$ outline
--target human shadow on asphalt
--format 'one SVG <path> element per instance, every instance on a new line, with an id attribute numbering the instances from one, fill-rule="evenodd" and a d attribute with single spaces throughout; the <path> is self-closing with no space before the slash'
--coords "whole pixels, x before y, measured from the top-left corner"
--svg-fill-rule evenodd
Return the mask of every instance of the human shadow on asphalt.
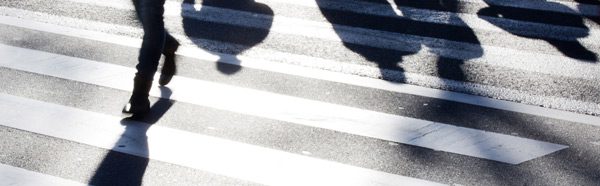
<path id="1" fill-rule="evenodd" d="M 332 6 L 332 0 L 316 0 L 320 10 L 342 41 L 343 45 L 350 50 L 362 56 L 367 60 L 376 64 L 380 71 L 382 79 L 394 82 L 407 83 L 404 75 L 405 69 L 401 65 L 403 58 L 417 53 L 425 47 L 433 49 L 429 51 L 435 56 L 435 60 L 423 61 L 437 67 L 426 75 L 437 75 L 443 78 L 463 81 L 466 77 L 461 67 L 465 61 L 483 56 L 483 51 L 477 38 L 471 28 L 437 23 L 416 21 L 409 18 L 412 12 L 403 12 L 404 16 L 388 16 L 391 15 L 396 15 L 394 6 L 393 6 L 385 0 L 369 0 L 368 2 L 380 4 L 387 7 L 385 10 L 377 12 L 384 15 L 374 15 L 343 11 Z M 399 36 L 380 38 L 397 44 L 395 45 L 404 47 L 401 49 L 390 47 L 386 48 L 369 46 L 371 44 L 357 43 L 355 37 L 360 37 L 348 31 L 348 29 L 353 27 L 364 28 L 382 31 L 395 34 L 404 34 L 433 39 L 431 42 L 420 42 L 418 38 L 411 40 L 404 40 Z M 470 43 L 471 47 L 467 49 L 462 49 L 463 55 L 456 57 L 445 57 L 450 51 L 443 49 L 448 47 L 452 48 L 456 41 Z M 400 6 L 406 2 L 396 1 L 395 3 Z M 402 7 L 398 10 L 402 12 Z M 378 36 L 371 35 L 373 38 Z"/>
<path id="2" fill-rule="evenodd" d="M 320 10 L 342 41 L 343 45 L 350 50 L 362 56 L 369 61 L 375 63 L 379 69 L 383 79 L 391 82 L 408 83 L 404 75 L 405 69 L 400 66 L 404 58 L 417 53 L 428 48 L 432 57 L 422 62 L 433 68 L 423 74 L 441 77 L 444 84 L 448 81 L 465 81 L 469 80 L 462 67 L 465 61 L 483 56 L 483 50 L 479 40 L 472 29 L 468 27 L 412 20 L 410 16 L 420 16 L 413 11 L 405 11 L 402 5 L 414 3 L 424 3 L 420 1 L 397 1 L 393 2 L 399 7 L 396 11 L 394 6 L 385 0 L 367 0 L 371 3 L 375 3 L 387 7 L 382 13 L 378 8 L 378 13 L 389 16 L 363 14 L 339 10 L 332 6 L 331 0 L 317 0 Z M 431 41 L 416 42 L 412 41 L 405 41 L 398 37 L 395 41 L 399 47 L 403 45 L 403 49 L 366 46 L 371 44 L 357 44 L 348 29 L 354 27 L 378 30 L 396 34 L 414 35 Z M 435 157 L 430 155 L 430 150 L 423 148 L 409 148 L 411 152 L 405 153 L 418 162 L 430 163 L 436 161 Z M 460 50 L 464 54 L 457 57 L 446 57 L 451 52 L 445 48 L 454 48 L 456 42 L 467 43 L 471 48 Z M 434 3 L 430 5 L 440 8 L 453 9 L 452 5 L 438 4 Z M 460 18 L 455 17 L 452 21 L 465 24 Z M 446 102 L 441 102 L 442 106 L 449 107 Z M 403 15 L 397 15 L 397 10 Z M 434 112 L 445 112 L 438 110 Z"/>
<path id="3" fill-rule="evenodd" d="M 587 5 L 598 6 L 600 5 L 600 1 L 596 0 L 574 0 L 574 2 L 580 3 L 577 5 L 577 9 L 581 11 L 585 11 L 585 9 L 589 10 L 590 7 Z M 600 9 L 593 7 L 597 13 L 595 16 L 583 16 L 591 20 L 595 22 L 595 23 L 600 24 Z M 583 6 L 588 6 L 584 8 Z"/>
<path id="4" fill-rule="evenodd" d="M 150 112 L 140 117 L 130 117 L 122 119 L 120 124 L 125 126 L 125 130 L 112 149 L 108 152 L 99 165 L 89 183 L 91 185 L 116 185 L 137 186 L 142 185 L 143 179 L 149 160 L 149 154 L 148 143 L 146 133 L 150 127 L 158 121 L 171 107 L 175 102 L 169 99 L 172 92 L 168 87 L 160 87 L 162 97 L 151 106 Z"/>
<path id="5" fill-rule="evenodd" d="M 436 100 L 418 110 L 410 117 L 425 118 L 432 121 L 451 124 L 456 126 L 508 134 L 514 134 L 522 137 L 567 145 L 573 144 L 574 139 L 569 139 L 561 136 L 561 132 L 553 130 L 547 130 L 547 123 L 542 123 L 541 117 L 490 108 L 483 108 L 467 104 L 443 100 Z M 411 158 L 423 164 L 442 169 L 454 168 L 458 171 L 470 170 L 475 174 L 491 175 L 495 182 L 504 185 L 524 185 L 546 183 L 550 181 L 543 179 L 535 170 L 530 170 L 526 163 L 522 166 L 493 161 L 474 158 L 464 158 L 468 160 L 473 159 L 470 163 L 431 163 L 443 158 L 442 153 L 431 153 L 431 150 L 422 148 L 413 148 L 412 152 L 408 154 Z M 599 162 L 589 161 L 579 161 L 569 156 L 578 153 L 583 157 L 595 157 L 593 153 L 581 147 L 572 147 L 545 156 L 554 156 L 547 161 L 563 167 L 578 167 L 579 171 L 573 174 L 581 178 L 589 180 L 600 180 L 598 176 L 592 174 L 600 170 Z M 396 0 L 397 5 L 417 4 L 426 8 L 444 11 L 456 12 L 461 8 L 458 1 L 451 0 L 445 1 L 427 1 L 427 6 L 424 1 Z M 464 72 L 457 66 L 443 66 L 438 64 L 437 68 L 443 73 L 458 73 L 454 75 L 446 75 L 440 74 L 440 77 L 458 77 L 452 79 L 462 81 L 468 81 L 468 72 Z M 567 55 L 576 56 L 582 54 L 577 59 L 586 58 L 596 60 L 591 55 L 585 54 L 588 50 L 584 48 L 569 49 L 573 43 L 567 44 L 551 41 Z M 584 26 L 580 18 L 562 20 L 570 24 Z M 576 126 L 569 122 L 563 121 L 567 129 L 576 128 L 591 128 L 586 126 Z M 490 100 L 484 98 L 476 100 L 469 100 L 477 103 L 484 104 Z M 438 96 L 442 98 L 451 98 L 455 96 L 450 93 L 444 93 Z M 486 121 L 494 121 L 499 127 L 490 126 Z M 471 88 L 471 92 L 479 91 Z M 485 142 L 480 147 L 486 147 Z M 476 36 L 469 34 L 469 38 Z M 482 153 L 487 149 L 480 149 Z M 493 102 L 487 105 L 494 105 Z M 576 40 L 575 36 L 571 39 Z M 490 11 L 485 9 L 481 11 Z M 440 70 L 446 68 L 446 71 Z"/>
<path id="6" fill-rule="evenodd" d="M 570 13 L 544 11 L 495 5 L 493 0 L 484 0 L 489 6 L 482 9 L 477 12 L 479 17 L 497 26 L 514 35 L 526 38 L 544 40 L 553 46 L 563 54 L 571 58 L 589 62 L 596 63 L 598 59 L 597 54 L 583 46 L 577 39 L 585 37 L 589 35 L 589 29 L 584 23 L 584 16 L 578 15 L 575 11 L 568 7 L 559 3 L 547 1 L 539 1 L 545 3 L 549 7 L 556 7 Z M 579 31 L 546 30 L 545 33 L 539 33 L 528 31 L 522 27 L 517 27 L 505 21 L 512 20 L 534 23 L 550 24 L 570 27 L 580 29 Z M 548 37 L 549 34 L 564 37 L 562 38 L 554 38 Z"/>
<path id="7" fill-rule="evenodd" d="M 199 47 L 209 51 L 222 53 L 236 56 L 260 43 L 268 36 L 273 20 L 273 10 L 265 4 L 255 2 L 254 0 L 203 0 L 199 11 L 194 8 L 196 0 L 184 0 L 181 6 L 182 26 L 187 37 L 189 38 Z M 233 59 L 225 59 L 221 56 L 216 67 L 221 73 L 228 74 L 233 74 L 241 70 L 240 61 L 237 57 Z M 237 11 L 234 15 L 224 11 L 220 11 L 220 9 L 227 9 Z M 236 24 L 220 22 L 216 20 L 227 20 Z M 251 24 L 246 26 L 238 26 L 245 23 Z M 214 43 L 218 42 L 229 43 L 227 44 Z"/>
<path id="8" fill-rule="evenodd" d="M 600 1 L 596 0 L 575 0 L 575 2 L 580 3 L 577 7 L 579 8 L 577 9 L 581 11 L 585 11 L 585 9 L 588 9 L 589 11 L 589 6 L 586 5 L 593 5 L 597 6 L 600 5 Z M 589 15 L 583 16 L 590 20 L 594 21 L 595 23 L 600 25 L 600 9 L 596 9 L 597 14 L 594 16 L 587 16 Z M 588 6 L 586 7 L 584 9 L 584 6 Z"/>
<path id="9" fill-rule="evenodd" d="M 438 56 L 434 64 L 437 71 L 431 74 L 445 79 L 441 82 L 451 84 L 453 80 L 460 81 L 469 81 L 468 73 L 463 70 L 462 65 L 469 60 L 483 56 L 483 49 L 472 28 L 460 28 L 428 23 L 422 23 L 404 19 L 400 16 L 392 18 L 388 17 L 349 13 L 329 7 L 331 0 L 317 0 L 320 9 L 326 19 L 330 22 L 346 48 L 361 55 L 378 66 L 385 80 L 401 82 L 406 81 L 395 76 L 387 76 L 385 71 L 393 71 L 404 72 L 403 68 L 396 65 L 404 58 L 417 52 L 423 46 L 440 48 L 446 45 L 452 45 L 452 41 L 470 43 L 475 46 L 470 55 L 458 59 L 445 57 L 443 52 L 434 52 Z M 572 144 L 573 139 L 561 137 L 560 133 L 543 129 L 549 128 L 546 123 L 540 123 L 540 117 L 507 111 L 476 106 L 444 100 L 456 96 L 449 93 L 440 95 L 441 99 L 431 102 L 406 116 L 464 127 L 507 134 L 514 134 L 522 137 L 546 141 L 554 143 L 568 145 Z M 521 166 L 444 152 L 435 151 L 425 148 L 411 146 L 401 153 L 417 165 L 398 165 L 401 166 L 425 166 L 429 171 L 450 170 L 460 171 L 461 174 L 480 174 L 484 177 L 489 178 L 500 185 L 521 185 L 529 183 L 544 183 L 548 181 L 540 177 L 536 170 L 529 170 L 529 164 Z M 451 42 L 442 42 L 442 45 L 429 45 L 425 43 L 416 43 L 411 47 L 418 49 L 409 52 L 371 47 L 353 43 L 353 38 L 344 31 L 349 27 L 370 28 L 392 32 L 409 34 L 432 38 L 440 38 Z M 595 157 L 590 152 L 580 149 L 569 148 L 545 156 L 553 156 L 549 161 L 565 167 L 575 166 L 586 171 L 576 173 L 578 177 L 593 180 L 600 180 L 591 173 L 600 171 L 598 162 L 585 163 L 568 157 L 575 151 L 581 151 L 585 157 Z M 461 8 L 457 1 L 428 1 L 394 0 L 395 4 L 399 7 L 398 11 L 402 12 L 404 16 L 411 16 L 409 11 L 403 11 L 402 6 L 415 7 L 445 11 L 455 12 Z M 403 175 L 419 178 L 421 175 L 406 170 Z M 367 0 L 378 4 L 390 5 L 386 0 Z M 501 127 L 488 125 L 486 121 L 494 121 Z M 383 14 L 391 14 L 394 8 L 390 6 Z M 483 105 L 488 99 L 472 100 Z M 483 147 L 490 147 L 484 143 L 480 144 L 482 153 L 486 151 Z M 463 22 L 455 17 L 453 21 Z M 566 122 L 565 126 L 573 126 Z"/>

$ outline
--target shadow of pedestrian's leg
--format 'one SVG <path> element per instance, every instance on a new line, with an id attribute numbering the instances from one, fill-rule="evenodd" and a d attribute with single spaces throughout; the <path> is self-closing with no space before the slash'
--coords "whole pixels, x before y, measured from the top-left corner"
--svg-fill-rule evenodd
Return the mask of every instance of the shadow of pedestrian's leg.
<path id="1" fill-rule="evenodd" d="M 152 105 L 150 112 L 142 118 L 134 120 L 130 118 L 123 119 L 120 124 L 126 127 L 124 131 L 111 150 L 105 156 L 95 172 L 89 183 L 91 185 L 118 185 L 135 186 L 142 185 L 144 176 L 149 160 L 148 140 L 146 134 L 150 127 L 160 119 L 170 108 L 175 102 L 170 100 L 171 90 L 167 87 L 160 87 L 162 96 L 156 103 Z"/>
<path id="2" fill-rule="evenodd" d="M 120 185 L 137 186 L 142 185 L 142 182 L 145 171 L 148 164 L 148 147 L 146 133 L 150 125 L 125 119 L 120 123 L 125 126 L 125 130 L 112 149 L 106 155 L 95 172 L 89 183 L 91 185 Z M 135 156 L 126 153 L 135 153 Z"/>
<path id="3" fill-rule="evenodd" d="M 497 5 L 492 1 L 487 0 L 488 7 L 482 9 L 477 12 L 479 17 L 497 26 L 514 35 L 526 38 L 544 40 L 553 46 L 564 55 L 571 58 L 581 60 L 588 62 L 596 62 L 598 59 L 597 54 L 585 47 L 578 39 L 589 36 L 589 29 L 584 23 L 584 17 L 570 8 L 562 4 L 553 2 L 544 2 L 545 6 L 554 7 L 561 10 L 570 11 L 569 13 L 524 9 Z M 542 24 L 549 26 L 557 26 L 563 28 L 555 30 L 546 28 L 535 28 L 519 26 L 513 24 L 519 24 L 511 21 L 515 21 Z M 533 30 L 538 32 L 529 31 L 527 30 Z"/>
<path id="4" fill-rule="evenodd" d="M 342 10 L 345 8 L 336 7 L 339 2 L 328 0 L 316 0 L 321 12 L 333 28 L 336 33 L 341 40 L 344 47 L 364 57 L 364 60 L 375 63 L 380 72 L 382 79 L 397 82 L 404 82 L 404 69 L 398 64 L 402 62 L 404 56 L 413 54 L 419 50 L 420 45 L 406 42 L 399 42 L 375 35 L 369 35 L 369 39 L 365 39 L 363 34 L 357 34 L 352 30 L 358 28 L 363 29 L 380 30 L 392 32 L 402 32 L 407 29 L 406 24 L 401 24 L 401 17 L 393 17 L 359 13 Z M 396 46 L 401 46 L 405 49 L 400 49 L 393 47 L 383 47 L 377 45 L 379 40 L 385 40 Z M 394 9 L 390 6 L 381 10 L 380 14 L 387 15 L 395 15 Z M 385 6 L 390 4 L 384 0 L 375 1 Z M 357 63 L 360 61 L 351 60 L 352 63 Z M 367 40 L 372 40 L 369 42 L 364 42 Z"/>

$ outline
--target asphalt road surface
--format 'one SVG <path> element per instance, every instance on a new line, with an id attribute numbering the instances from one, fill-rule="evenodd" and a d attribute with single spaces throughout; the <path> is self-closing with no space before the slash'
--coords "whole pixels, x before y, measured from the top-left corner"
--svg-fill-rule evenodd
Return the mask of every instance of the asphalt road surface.
<path id="1" fill-rule="evenodd" d="M 600 19 L 600 2 L 591 0 L 514 1 L 502 0 L 256 0 L 166 0 L 165 23 L 168 30 L 182 45 L 177 53 L 178 74 L 169 85 L 160 88 L 156 82 L 151 91 L 152 111 L 140 121 L 132 121 L 120 112 L 130 95 L 142 34 L 131 0 L 2 0 L 0 4 L 0 165 L 0 185 L 600 185 Z"/>

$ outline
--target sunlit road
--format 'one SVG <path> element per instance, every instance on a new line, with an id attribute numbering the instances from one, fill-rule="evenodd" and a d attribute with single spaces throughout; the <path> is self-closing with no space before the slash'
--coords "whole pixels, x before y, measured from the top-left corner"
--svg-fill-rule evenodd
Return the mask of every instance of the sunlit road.
<path id="1" fill-rule="evenodd" d="M 131 0 L 2 0 L 0 4 L 0 165 L 0 185 L 599 185 L 600 175 L 600 3 L 592 0 L 515 1 L 499 0 L 293 0 L 204 0 L 167 0 L 165 4 L 165 25 L 183 46 L 177 51 L 178 74 L 169 85 L 160 88 L 156 82 L 151 91 L 152 111 L 140 121 L 129 120 L 120 110 L 130 96 L 142 33 Z"/>

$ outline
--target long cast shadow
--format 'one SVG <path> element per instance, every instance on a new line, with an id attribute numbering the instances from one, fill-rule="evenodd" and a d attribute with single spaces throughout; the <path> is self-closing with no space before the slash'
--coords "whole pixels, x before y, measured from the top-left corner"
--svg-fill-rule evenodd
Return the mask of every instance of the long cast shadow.
<path id="1" fill-rule="evenodd" d="M 498 111 L 494 109 L 485 108 L 477 111 L 471 110 L 464 110 L 461 105 L 466 104 L 458 104 L 442 100 L 430 104 L 426 109 L 422 109 L 418 115 L 427 115 L 434 114 L 438 122 L 453 124 L 459 126 L 483 130 L 490 130 L 485 126 L 481 126 L 481 122 L 473 121 L 464 122 L 457 118 L 471 118 L 474 113 L 483 115 L 484 117 L 497 121 L 502 124 L 505 131 L 514 131 L 527 138 L 541 139 L 555 143 L 569 145 L 572 139 L 566 139 L 555 133 L 543 130 L 545 124 L 524 114 L 517 114 L 507 111 Z M 546 180 L 538 179 L 535 181 L 527 180 L 527 178 L 539 178 L 535 171 L 529 169 L 525 166 L 512 165 L 491 161 L 483 160 L 485 166 L 481 166 L 482 169 L 486 169 L 490 172 L 481 172 L 493 175 L 496 181 L 501 184 L 508 185 L 522 185 L 528 182 L 533 183 L 542 183 Z M 577 176 L 588 179 L 595 180 L 600 178 L 589 173 L 598 171 L 598 163 L 594 162 L 587 164 L 568 158 L 570 151 L 579 151 L 587 157 L 594 157 L 586 151 L 581 149 L 575 149 L 580 147 L 572 147 L 546 156 L 554 156 L 559 158 L 550 160 L 564 167 L 576 166 L 582 168 L 588 172 L 578 172 Z M 455 80 L 464 81 L 468 81 L 467 73 L 459 68 L 462 61 L 458 61 L 453 63 L 440 63 L 439 61 L 449 60 L 440 57 L 437 67 L 439 76 Z M 556 41 L 548 39 L 547 41 L 558 48 L 568 56 L 582 59 L 595 60 L 595 55 L 587 53 L 587 49 L 577 46 L 578 42 L 570 42 Z M 396 5 L 420 4 L 414 6 L 426 6 L 430 9 L 454 12 L 458 12 L 461 8 L 459 2 L 454 0 L 442 1 L 427 1 L 427 6 L 421 1 L 401 0 L 396 0 Z M 411 157 L 426 162 L 434 161 L 436 157 L 429 156 L 427 151 L 418 150 L 413 152 Z M 584 27 L 581 17 L 573 19 L 571 15 L 569 19 L 559 20 L 565 24 L 569 24 L 572 26 Z M 505 8 L 494 8 L 481 11 L 480 14 L 493 14 L 496 12 L 508 13 L 500 11 Z M 476 36 L 470 33 L 466 36 L 468 40 L 475 40 Z M 512 176 L 524 178 L 522 179 L 505 179 Z M 536 19 L 531 17 L 525 18 L 519 17 L 520 15 L 511 14 L 522 19 Z M 482 103 L 487 101 L 484 99 L 476 101 Z M 571 40 L 576 40 L 575 36 Z"/>
<path id="2" fill-rule="evenodd" d="M 580 3 L 582 3 L 578 5 L 578 9 L 582 11 L 587 8 L 585 8 L 582 6 L 587 5 L 596 5 L 596 6 L 600 5 L 600 1 L 596 0 L 575 0 L 575 2 Z M 594 16 L 583 16 L 591 20 L 595 22 L 595 23 L 600 25 L 600 9 L 598 9 L 596 10 L 597 14 Z"/>
<path id="3" fill-rule="evenodd" d="M 475 113 L 497 121 L 502 124 L 503 130 L 508 131 L 514 131 L 527 138 L 541 139 L 555 143 L 564 144 L 569 145 L 573 139 L 566 139 L 555 133 L 543 130 L 546 124 L 540 123 L 534 118 L 529 117 L 525 114 L 515 114 L 508 111 L 500 111 L 486 108 Z M 459 126 L 483 130 L 490 130 L 485 126 L 481 126 L 481 122 L 473 121 L 464 122 L 462 118 L 471 118 L 474 110 L 464 110 L 462 105 L 467 104 L 458 104 L 447 101 L 440 100 L 430 104 L 426 108 L 422 109 L 416 113 L 417 118 L 428 118 L 438 122 L 447 123 Z M 481 160 L 485 166 L 476 167 L 483 170 L 482 174 L 491 174 L 499 184 L 508 185 L 522 185 L 528 183 L 542 183 L 546 181 L 542 179 L 530 180 L 533 178 L 539 178 L 536 172 L 527 168 L 527 166 L 517 166 L 486 160 Z M 557 160 L 551 159 L 550 161 L 555 163 L 564 167 L 569 167 L 574 165 L 587 171 L 577 173 L 577 176 L 592 180 L 597 180 L 600 178 L 589 173 L 597 172 L 598 168 L 598 162 L 592 162 L 587 164 L 568 158 L 570 151 L 578 151 L 586 157 L 593 157 L 593 155 L 580 147 L 572 147 L 569 149 L 560 151 L 548 156 L 555 156 Z M 449 58 L 439 57 L 436 65 L 439 77 L 453 80 L 464 81 L 468 81 L 468 73 L 464 71 L 461 66 L 465 61 Z M 397 6 L 406 5 L 410 5 L 413 7 L 424 7 L 431 9 L 454 12 L 461 8 L 458 1 L 426 1 L 427 5 L 422 5 L 426 2 L 421 1 L 401 0 L 395 0 Z M 439 160 L 440 156 L 432 156 L 430 150 L 417 148 L 407 155 L 425 164 Z M 463 36 L 464 42 L 478 43 L 476 36 L 473 32 L 467 30 Z M 508 177 L 520 177 L 524 179 L 505 179 Z M 478 57 L 476 54 L 465 59 Z M 409 12 L 405 12 L 404 16 L 409 16 Z M 469 168 L 470 164 L 466 164 L 465 168 Z M 568 24 L 577 24 L 577 22 L 571 22 Z M 476 49 L 482 52 L 479 54 L 483 54 L 482 49 Z M 480 100 L 481 104 L 486 100 Z M 402 11 L 402 7 L 398 10 Z"/>
<path id="4" fill-rule="evenodd" d="M 527 9 L 495 5 L 491 0 L 484 0 L 489 6 L 478 11 L 479 17 L 497 26 L 514 35 L 527 38 L 544 40 L 553 46 L 563 54 L 571 58 L 582 60 L 586 62 L 596 62 L 598 59 L 598 55 L 584 46 L 576 39 L 585 37 L 589 35 L 589 29 L 584 23 L 584 16 L 576 15 L 575 11 L 568 7 L 559 3 L 554 2 L 544 1 L 548 6 L 557 7 L 563 10 L 570 11 L 570 13 L 562 13 Z M 506 19 L 538 23 L 551 24 L 579 28 L 585 30 L 584 32 L 570 32 L 551 30 L 547 31 L 552 33 L 564 37 L 563 39 L 549 38 L 543 34 L 533 33 L 526 33 L 519 27 L 515 27 L 501 21 Z M 598 21 L 597 17 L 591 20 Z"/>
<path id="5" fill-rule="evenodd" d="M 430 51 L 438 57 L 435 62 L 436 70 L 435 75 L 448 79 L 459 80 L 461 81 L 467 79 L 461 67 L 465 61 L 482 56 L 483 52 L 479 41 L 471 28 L 459 26 L 417 21 L 407 18 L 411 12 L 404 12 L 404 16 L 391 16 L 373 15 L 344 11 L 331 7 L 331 0 L 316 0 L 321 12 L 332 25 L 345 47 L 377 65 L 380 70 L 383 79 L 398 82 L 405 82 L 404 75 L 398 75 L 405 71 L 400 65 L 405 57 L 417 53 L 424 46 L 435 49 Z M 380 48 L 361 44 L 357 44 L 353 41 L 356 36 L 351 34 L 347 31 L 349 27 L 354 27 L 371 29 L 395 33 L 419 36 L 436 39 L 442 39 L 435 42 L 430 42 L 414 43 L 402 41 L 398 38 L 398 45 L 409 49 Z M 454 45 L 453 42 L 463 42 L 473 45 L 465 55 L 458 57 L 443 57 L 448 51 L 443 49 Z M 388 15 L 396 15 L 394 6 L 385 0 L 368 0 L 368 2 L 384 5 L 388 8 L 378 13 Z M 398 0 L 394 2 L 399 6 L 409 1 L 401 1 Z M 455 20 L 462 21 L 458 18 L 452 18 Z M 398 10 L 402 11 L 402 7 Z"/>
<path id="6" fill-rule="evenodd" d="M 376 64 L 380 70 L 381 75 L 384 80 L 389 80 L 399 82 L 404 82 L 405 78 L 402 74 L 398 75 L 394 75 L 394 73 L 403 73 L 404 69 L 398 65 L 402 62 L 404 56 L 410 55 L 415 53 L 415 51 L 400 51 L 386 48 L 382 48 L 352 43 L 354 36 L 344 31 L 346 27 L 374 28 L 384 30 L 391 30 L 406 29 L 405 25 L 397 24 L 394 18 L 379 16 L 374 16 L 363 14 L 352 13 L 340 10 L 329 8 L 330 2 L 326 0 L 316 0 L 317 3 L 321 12 L 327 20 L 327 21 L 331 23 L 335 32 L 341 40 L 343 45 L 350 50 L 362 56 L 367 60 Z M 390 14 L 394 14 L 395 13 L 392 7 L 388 8 L 381 13 Z M 384 0 L 378 0 L 383 4 L 388 3 Z M 419 47 L 421 46 L 415 45 L 411 47 Z"/>
<path id="7" fill-rule="evenodd" d="M 106 155 L 95 172 L 89 183 L 91 185 L 113 185 L 136 186 L 142 185 L 144 174 L 149 161 L 149 154 L 148 143 L 146 133 L 150 127 L 160 119 L 171 107 L 175 102 L 170 100 L 171 90 L 166 87 L 159 87 L 164 98 L 160 98 L 157 102 L 153 104 L 149 113 L 139 118 L 124 118 L 120 123 L 125 126 L 125 130 L 113 147 Z"/>
<path id="8" fill-rule="evenodd" d="M 435 64 L 437 76 L 443 78 L 442 81 L 450 80 L 461 81 L 467 81 L 469 80 L 465 72 L 462 67 L 465 61 L 481 57 L 484 52 L 481 43 L 472 29 L 466 26 L 458 26 L 460 28 L 448 27 L 452 29 L 441 30 L 444 35 L 438 38 L 447 39 L 433 45 L 434 44 L 423 43 L 430 48 L 453 48 L 454 43 L 453 41 L 463 42 L 471 44 L 472 48 L 467 49 L 463 49 L 466 53 L 457 58 L 447 57 L 447 51 L 441 50 L 435 50 L 431 51 L 438 57 Z M 454 11 L 461 8 L 459 3 L 450 3 L 442 1 L 428 1 L 428 8 L 443 11 Z M 396 5 L 399 6 L 399 11 L 404 12 L 404 16 L 411 16 L 411 11 L 403 11 L 402 8 L 403 5 L 410 5 L 416 3 L 424 3 L 420 2 L 407 0 L 395 0 Z M 460 25 L 467 25 L 460 17 L 449 17 L 442 21 L 448 22 L 452 21 Z M 427 30 L 434 30 L 440 28 L 433 23 L 431 27 L 426 27 Z M 454 35 L 460 35 L 458 36 L 452 36 Z"/>
<path id="9" fill-rule="evenodd" d="M 354 52 L 359 54 L 375 64 L 379 67 L 383 79 L 396 82 L 405 82 L 405 79 L 397 78 L 397 73 L 405 73 L 404 69 L 397 64 L 403 62 L 403 57 L 417 53 L 425 47 L 431 48 L 430 52 L 437 56 L 430 62 L 433 67 L 433 74 L 444 79 L 443 81 L 467 81 L 469 77 L 465 73 L 462 67 L 465 61 L 483 56 L 483 50 L 477 37 L 472 29 L 467 27 L 417 21 L 409 19 L 412 16 L 423 16 L 421 15 L 412 15 L 414 11 L 403 11 L 403 5 L 411 5 L 417 3 L 423 3 L 422 1 L 404 0 L 397 0 L 393 2 L 399 7 L 395 10 L 394 6 L 385 0 L 364 0 L 372 3 L 376 3 L 387 7 L 382 14 L 389 15 L 396 15 L 396 11 L 401 11 L 403 16 L 381 16 L 355 13 L 338 10 L 329 7 L 331 0 L 317 0 L 320 10 L 327 20 L 332 24 L 335 31 L 341 39 L 345 47 Z M 387 49 L 368 46 L 352 43 L 353 39 L 347 33 L 347 27 L 352 27 L 365 28 L 403 34 L 420 36 L 437 40 L 436 42 L 430 42 L 414 43 L 408 48 L 417 49 L 412 51 L 404 51 L 393 49 Z M 435 162 L 435 157 L 430 156 L 430 151 L 424 150 L 417 148 L 412 148 L 416 150 L 409 153 L 412 158 L 421 162 Z M 457 48 L 453 46 L 458 42 L 461 42 L 471 46 L 465 54 L 454 58 L 449 57 L 447 48 Z M 457 9 L 458 4 L 447 4 L 437 1 L 431 1 L 431 6 L 441 9 Z M 465 24 L 459 17 L 451 17 L 452 21 Z M 445 108 L 451 107 L 448 102 L 442 102 L 440 107 Z M 434 112 L 446 113 L 448 110 L 435 110 Z M 390 71 L 396 73 L 390 76 Z M 432 110 L 422 111 L 429 113 Z"/>
<path id="10" fill-rule="evenodd" d="M 375 16 L 361 15 L 349 16 L 342 12 L 329 9 L 325 0 L 317 0 L 323 15 L 330 21 L 347 48 L 363 56 L 367 59 L 377 64 L 382 70 L 383 75 L 385 69 L 403 71 L 394 65 L 401 61 L 403 56 L 412 54 L 392 51 L 388 54 L 383 54 L 375 49 L 368 50 L 363 46 L 350 43 L 351 38 L 345 38 L 343 26 L 365 27 L 435 38 L 442 38 L 446 40 L 464 42 L 474 44 L 479 47 L 472 50 L 471 55 L 458 59 L 443 57 L 443 52 L 432 51 L 439 56 L 436 61 L 435 66 L 438 76 L 448 80 L 469 81 L 468 73 L 463 70 L 462 66 L 465 61 L 479 57 L 483 55 L 483 50 L 473 30 L 469 28 L 461 29 L 453 27 L 446 29 L 441 25 L 422 23 L 413 24 L 409 21 L 402 22 L 407 24 L 396 24 L 401 22 Z M 460 123 L 462 119 L 455 119 L 459 117 L 469 117 L 473 114 L 460 108 L 465 104 L 458 104 L 448 101 L 438 101 L 423 109 L 416 115 L 426 115 L 430 114 L 437 115 L 432 118 L 442 118 L 435 121 L 454 124 L 465 127 L 487 130 L 485 126 L 480 126 L 481 122 Z M 499 119 L 502 123 L 507 123 L 506 130 L 515 131 L 530 136 L 537 136 L 537 138 L 550 139 L 555 143 L 568 144 L 568 140 L 562 138 L 555 134 L 538 130 L 544 124 L 521 125 L 525 123 L 530 123 L 532 119 L 527 119 L 519 117 L 513 117 L 508 111 L 501 114 L 487 117 Z M 492 174 L 499 184 L 516 185 L 526 183 L 521 179 L 505 180 L 506 176 L 520 176 L 532 178 L 537 177 L 535 173 L 529 171 L 525 168 L 487 160 L 482 160 L 485 166 L 481 166 L 477 168 L 489 170 L 483 174 Z M 439 160 L 440 156 L 431 156 L 431 150 L 416 148 L 407 156 L 424 163 L 430 163 Z M 445 11 L 455 11 L 461 8 L 459 3 L 447 3 L 447 1 L 427 1 L 427 8 Z M 398 6 L 419 3 L 423 1 L 397 0 L 395 2 Z M 452 41 L 435 45 L 422 44 L 429 47 L 452 46 Z M 376 1 L 383 4 L 388 2 L 376 0 L 368 0 L 372 2 Z M 591 166 L 586 166 L 590 170 L 598 169 Z M 403 15 L 410 16 L 408 11 Z M 440 33 L 453 34 L 457 35 L 445 35 Z M 559 157 L 564 157 L 563 151 Z M 425 116 L 424 118 L 430 118 L 433 116 Z M 483 109 L 492 111 L 496 109 Z M 393 11 L 391 5 L 389 11 Z M 584 174 L 580 176 L 591 176 Z M 463 21 L 454 19 L 454 21 Z M 356 23 L 361 21 L 365 23 Z"/>
<path id="11" fill-rule="evenodd" d="M 201 9 L 197 11 L 194 7 L 196 0 L 184 0 L 182 4 L 182 24 L 186 35 L 199 47 L 207 50 L 234 55 L 238 55 L 260 43 L 266 38 L 272 25 L 274 12 L 269 7 L 264 4 L 258 3 L 253 0 L 203 0 Z M 246 15 L 242 19 L 249 23 L 253 24 L 253 26 L 241 26 L 220 22 L 214 20 L 227 20 L 230 15 L 226 12 L 218 10 L 220 9 L 227 9 L 236 11 L 241 15 Z M 234 61 L 238 65 L 232 65 L 219 62 L 216 69 L 225 74 L 233 74 L 241 70 L 240 61 L 237 57 Z M 223 47 L 222 45 L 216 44 L 211 44 L 211 41 L 230 43 L 233 45 Z M 237 19 L 241 18 L 233 16 Z"/>

